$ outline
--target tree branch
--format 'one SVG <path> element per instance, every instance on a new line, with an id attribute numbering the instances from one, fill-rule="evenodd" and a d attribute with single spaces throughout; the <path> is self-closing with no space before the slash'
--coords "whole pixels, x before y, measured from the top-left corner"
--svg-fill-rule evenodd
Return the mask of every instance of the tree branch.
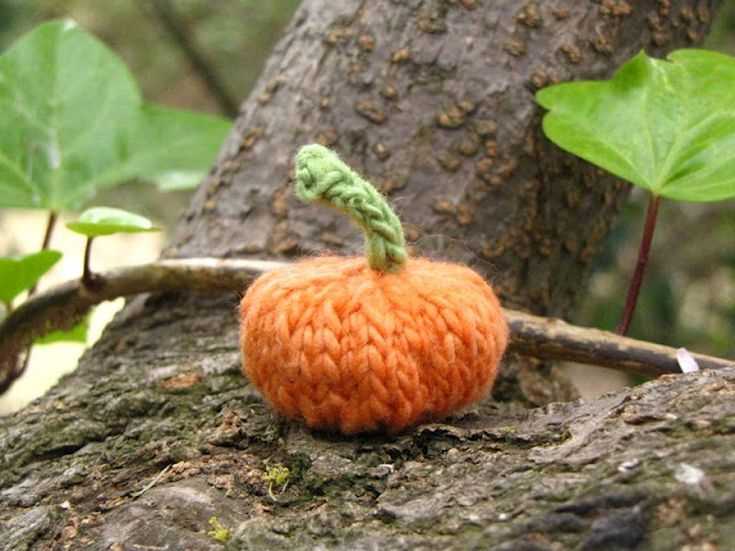
<path id="1" fill-rule="evenodd" d="M 8 379 L 13 379 L 13 359 L 35 339 L 54 330 L 71 328 L 86 315 L 91 307 L 106 300 L 143 293 L 173 291 L 215 292 L 232 291 L 241 292 L 261 273 L 288 265 L 282 262 L 239 259 L 191 258 L 174 260 L 162 260 L 148 264 L 123 268 L 102 273 L 100 286 L 89 290 L 78 280 L 71 281 L 35 296 L 14 310 L 0 326 L 0 392 L 9 385 Z M 574 326 L 557 319 L 544 318 L 508 309 L 504 311 L 511 327 L 511 352 L 543 359 L 572 361 L 607 367 L 652 376 L 679 372 L 675 349 L 664 346 L 619 336 L 609 332 Z M 735 365 L 734 361 L 697 354 L 692 355 L 702 368 L 718 368 Z"/>
<path id="2" fill-rule="evenodd" d="M 621 336 L 614 333 L 591 328 L 581 327 L 569 324 L 559 319 L 541 317 L 506 309 L 505 312 L 511 328 L 509 351 L 524 355 L 546 360 L 570 361 L 609 368 L 654 377 L 669 373 L 681 373 L 677 358 L 677 349 L 666 346 Z M 714 369 L 735 366 L 735 361 L 706 355 L 692 354 L 701 369 Z"/>
<path id="3" fill-rule="evenodd" d="M 193 69 L 208 89 L 218 104 L 223 113 L 234 118 L 238 112 L 238 103 L 228 92 L 224 83 L 196 44 L 191 31 L 186 28 L 169 0 L 151 0 L 141 2 L 141 6 L 147 10 L 150 5 L 150 11 L 185 56 Z"/>

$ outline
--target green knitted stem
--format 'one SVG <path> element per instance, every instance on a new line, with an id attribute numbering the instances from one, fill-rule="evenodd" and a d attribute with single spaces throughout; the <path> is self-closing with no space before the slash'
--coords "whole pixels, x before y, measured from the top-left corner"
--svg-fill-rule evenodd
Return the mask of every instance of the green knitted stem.
<path id="1" fill-rule="evenodd" d="M 381 272 L 396 271 L 406 262 L 407 255 L 402 227 L 400 221 L 381 194 L 368 182 L 353 171 L 332 150 L 317 144 L 303 146 L 296 156 L 296 195 L 305 202 L 321 201 L 340 210 L 353 218 L 360 226 L 365 234 L 366 254 L 370 268 Z"/>

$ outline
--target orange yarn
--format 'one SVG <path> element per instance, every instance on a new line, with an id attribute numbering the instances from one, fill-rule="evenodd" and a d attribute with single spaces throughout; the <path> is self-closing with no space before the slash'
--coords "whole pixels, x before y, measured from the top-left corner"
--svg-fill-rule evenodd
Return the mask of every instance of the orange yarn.
<path id="1" fill-rule="evenodd" d="M 321 257 L 297 263 L 290 267 L 264 274 L 249 288 L 241 303 L 241 344 L 244 372 L 278 411 L 290 418 L 303 420 L 312 428 L 335 429 L 347 434 L 384 429 L 392 433 L 426 420 L 441 418 L 484 397 L 491 387 L 508 340 L 508 328 L 495 294 L 480 276 L 465 266 L 419 259 L 408 259 L 399 271 L 383 273 L 370 268 L 365 258 Z"/>

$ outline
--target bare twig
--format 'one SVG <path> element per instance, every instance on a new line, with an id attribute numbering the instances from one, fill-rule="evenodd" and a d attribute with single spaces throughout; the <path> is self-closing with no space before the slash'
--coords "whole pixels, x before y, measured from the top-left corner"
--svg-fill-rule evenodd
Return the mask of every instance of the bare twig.
<path id="1" fill-rule="evenodd" d="M 6 318 L 0 326 L 0 388 L 13 372 L 9 367 L 14 357 L 35 339 L 53 330 L 71 328 L 86 315 L 91 307 L 103 301 L 146 292 L 183 291 L 206 292 L 243 291 L 260 273 L 289 265 L 283 262 L 236 259 L 191 258 L 175 260 L 164 260 L 142 265 L 114 270 L 100 274 L 100 284 L 88 289 L 78 280 L 71 281 L 40 294 L 20 306 Z M 609 332 L 574 326 L 557 319 L 544 318 L 508 309 L 504 311 L 511 326 L 511 352 L 543 359 L 572 361 L 608 367 L 651 376 L 679 372 L 675 349 L 664 346 L 619 336 Z M 692 355 L 702 368 L 717 368 L 735 365 L 734 361 L 697 354 Z"/>
<path id="2" fill-rule="evenodd" d="M 621 336 L 611 332 L 571 325 L 559 319 L 539 317 L 517 311 L 505 310 L 511 329 L 510 351 L 529 356 L 547 360 L 569 361 L 612 368 L 618 370 L 653 377 L 669 373 L 681 373 L 677 358 L 677 349 L 666 346 Z M 714 369 L 735 366 L 735 361 L 701 354 L 691 354 L 702 369 Z"/>
<path id="3" fill-rule="evenodd" d="M 172 465 L 169 464 L 161 471 L 144 487 L 141 490 L 131 493 L 131 497 L 136 498 L 141 496 L 150 489 L 155 486 L 164 475 L 171 469 Z"/>
<path id="4" fill-rule="evenodd" d="M 171 38 L 186 57 L 192 68 L 206 86 L 220 107 L 223 113 L 234 118 L 238 112 L 238 104 L 228 92 L 224 83 L 196 44 L 192 33 L 184 24 L 169 0 L 142 0 L 141 5 L 146 11 L 150 5 L 150 11 L 165 31 L 169 34 Z"/>

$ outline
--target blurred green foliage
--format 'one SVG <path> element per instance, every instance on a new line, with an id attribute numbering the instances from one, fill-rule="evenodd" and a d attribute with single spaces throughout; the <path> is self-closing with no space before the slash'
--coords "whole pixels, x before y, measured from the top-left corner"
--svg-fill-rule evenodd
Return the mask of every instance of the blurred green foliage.
<path id="1" fill-rule="evenodd" d="M 0 208 L 35 208 L 53 211 L 77 210 L 92 199 L 98 190 L 136 178 L 155 182 L 157 178 L 172 171 L 193 173 L 200 180 L 209 169 L 225 137 L 230 133 L 232 123 L 223 117 L 160 106 L 143 100 L 133 77 L 117 55 L 100 41 L 69 18 L 42 23 L 16 41 L 0 55 L 0 118 L 4 127 L 0 135 Z"/>
<path id="2" fill-rule="evenodd" d="M 137 0 L 122 2 L 102 2 L 98 0 L 0 0 L 0 50 L 4 50 L 20 36 L 45 20 L 70 17 L 99 38 L 120 55 L 140 85 L 145 99 L 170 106 L 225 115 L 216 99 L 181 47 L 151 11 L 154 0 Z M 298 5 L 300 0 L 271 0 L 267 2 L 252 0 L 168 0 L 168 4 L 193 45 L 201 52 L 211 70 L 219 79 L 228 94 L 238 103 L 245 99 L 259 74 L 266 59 Z M 189 203 L 191 191 L 168 192 L 164 200 L 156 190 L 133 182 L 99 194 L 96 203 L 120 205 L 161 222 L 170 228 Z"/>
<path id="3" fill-rule="evenodd" d="M 42 275 L 49 271 L 59 260 L 62 256 L 61 252 L 49 249 L 18 257 L 0 257 L 0 280 L 2 284 L 0 288 L 0 301 L 4 306 L 6 311 L 10 310 L 16 297 L 36 284 Z"/>
<path id="4" fill-rule="evenodd" d="M 184 54 L 148 10 L 154 0 L 137 0 L 121 2 L 101 2 L 97 0 L 0 0 L 0 48 L 4 49 L 16 38 L 44 20 L 70 17 L 103 41 L 120 55 L 142 86 L 145 98 L 172 106 L 188 108 L 199 111 L 218 112 L 217 105 L 206 88 L 191 70 Z M 173 0 L 169 3 L 177 16 L 232 94 L 240 100 L 244 99 L 257 78 L 264 62 L 300 0 L 272 0 L 265 2 L 250 0 Z"/>

